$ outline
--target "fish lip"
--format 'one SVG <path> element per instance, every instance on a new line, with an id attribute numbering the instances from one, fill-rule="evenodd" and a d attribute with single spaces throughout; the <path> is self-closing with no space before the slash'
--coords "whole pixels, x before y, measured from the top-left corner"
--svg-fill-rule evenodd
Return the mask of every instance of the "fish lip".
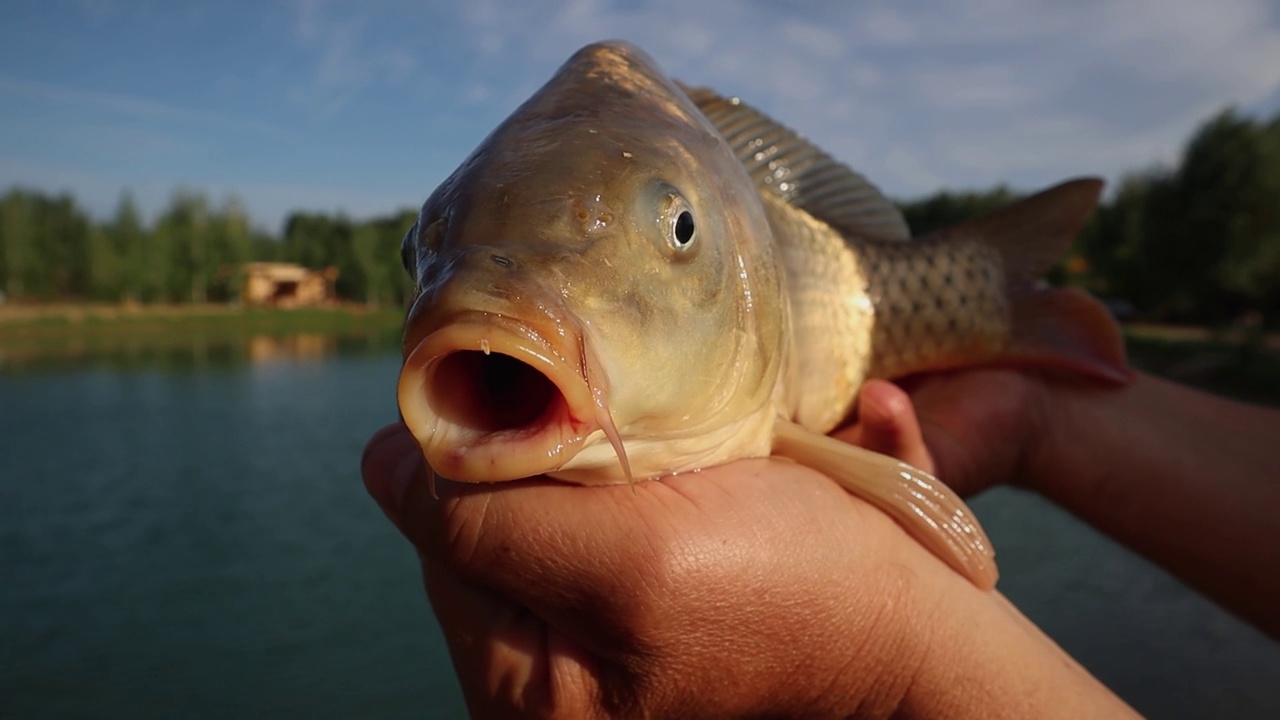
<path id="1" fill-rule="evenodd" d="M 588 436 L 600 428 L 593 412 L 596 401 L 588 375 L 589 359 L 580 333 L 572 332 L 557 323 L 550 334 L 529 323 L 499 313 L 467 310 L 432 324 L 406 357 L 398 385 L 398 402 L 403 420 L 417 440 L 432 471 L 452 480 L 464 482 L 497 482 L 533 476 L 558 469 L 580 452 Z M 444 417 L 439 410 L 441 395 L 452 390 L 438 387 L 437 376 L 445 359 L 461 351 L 509 356 L 543 375 L 558 393 L 535 419 L 516 427 L 493 429 L 472 426 Z"/>

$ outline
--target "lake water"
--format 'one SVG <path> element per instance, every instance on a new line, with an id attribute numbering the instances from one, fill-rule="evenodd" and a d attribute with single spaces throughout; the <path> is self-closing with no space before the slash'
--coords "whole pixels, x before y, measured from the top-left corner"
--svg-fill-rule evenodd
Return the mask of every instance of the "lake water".
<path id="1" fill-rule="evenodd" d="M 461 717 L 465 711 L 438 629 L 426 605 L 413 554 L 365 494 L 358 475 L 359 454 L 369 433 L 394 418 L 395 349 L 379 342 L 297 339 L 256 341 L 265 351 L 204 346 L 121 362 L 118 355 L 0 361 L 0 718 L 297 717 L 338 718 Z M 1280 707 L 1280 645 L 1212 606 L 1166 575 L 1032 496 L 1000 490 L 974 503 L 1001 554 L 1002 590 L 1107 684 L 1151 717 L 1275 718 Z"/>

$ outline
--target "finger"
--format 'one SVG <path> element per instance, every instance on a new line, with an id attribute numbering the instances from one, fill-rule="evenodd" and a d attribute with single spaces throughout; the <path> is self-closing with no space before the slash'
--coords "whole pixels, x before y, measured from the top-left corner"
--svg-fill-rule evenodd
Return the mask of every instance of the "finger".
<path id="1" fill-rule="evenodd" d="M 895 384 L 882 380 L 869 380 L 861 388 L 858 404 L 858 422 L 852 427 L 836 433 L 837 437 L 874 451 L 893 457 L 931 473 L 935 471 L 935 465 L 924 440 L 920 423 L 909 396 Z"/>
<path id="2" fill-rule="evenodd" d="M 521 712 L 536 714 L 558 702 L 599 694 L 590 671 L 590 662 L 579 647 L 508 593 L 492 589 L 500 573 L 519 583 L 502 564 L 491 564 L 491 555 L 471 552 L 472 563 L 461 573 L 444 563 L 430 561 L 423 552 L 422 572 L 429 598 L 440 623 L 472 714 L 482 717 L 517 717 Z M 365 446 L 361 466 L 366 489 L 401 532 L 421 550 L 430 538 L 439 539 L 444 524 L 437 515 L 445 505 L 432 490 L 418 444 L 400 422 L 379 429 Z M 484 496 L 485 487 L 463 486 L 436 478 L 436 489 L 445 492 L 454 502 L 472 503 L 457 510 L 460 516 Z M 455 551 L 466 552 L 465 543 L 455 543 Z"/>
<path id="3" fill-rule="evenodd" d="M 464 581 L 447 568 L 423 561 L 422 569 L 428 595 L 450 650 L 451 658 L 472 715 L 476 717 L 518 717 L 521 709 L 530 714 L 549 707 L 551 699 L 547 625 L 526 609 L 493 592 Z"/>
<path id="4" fill-rule="evenodd" d="M 411 479 L 402 504 L 401 529 L 427 557 L 457 571 L 464 579 L 490 587 L 521 602 L 539 602 L 544 606 L 574 606 L 583 601 L 582 592 L 607 594 L 620 591 L 613 562 L 623 554 L 621 546 L 641 536 L 642 529 L 625 513 L 627 487 L 578 487 L 542 480 L 526 480 L 484 485 L 440 482 L 438 498 L 432 496 L 422 475 Z"/>
<path id="5" fill-rule="evenodd" d="M 425 475 L 426 467 L 417 442 L 402 423 L 397 422 L 378 430 L 367 443 L 362 455 L 361 472 L 367 492 L 372 496 L 387 517 L 398 526 L 406 494 L 414 481 Z"/>
<path id="6" fill-rule="evenodd" d="M 918 376 L 903 384 L 916 410 L 926 443 L 937 466 L 936 474 L 962 495 L 971 495 L 999 482 L 1019 481 L 1026 451 L 1036 442 L 1036 428 L 1043 427 L 1042 381 L 1026 373 L 1007 369 L 974 369 Z"/>
<path id="7" fill-rule="evenodd" d="M 542 480 L 528 480 L 494 484 L 462 484 L 436 478 L 434 492 L 418 444 L 402 423 L 396 423 L 377 431 L 366 446 L 361 464 L 365 487 L 391 521 L 426 556 L 460 573 L 465 578 L 510 595 L 536 587 L 540 593 L 557 587 L 556 581 L 576 577 L 603 586 L 618 573 L 604 567 L 610 558 L 622 556 L 617 544 L 635 539 L 642 530 L 617 502 L 627 505 L 637 499 L 625 486 L 585 488 Z M 584 553 L 582 544 L 595 545 Z"/>
<path id="8" fill-rule="evenodd" d="M 444 565 L 466 582 L 485 587 L 525 607 L 594 657 L 621 661 L 636 654 L 636 629 L 653 626 L 676 587 L 686 602 L 701 592 L 707 608 L 719 604 L 727 586 L 741 573 L 758 573 L 765 564 L 784 568 L 795 564 L 795 543 L 758 543 L 756 534 L 784 536 L 800 521 L 811 525 L 814 506 L 841 519 L 830 524 L 849 525 L 847 548 L 859 543 L 857 509 L 848 523 L 850 497 L 826 478 L 789 463 L 751 462 L 737 463 L 730 469 L 617 486 L 576 486 L 533 480 L 483 485 L 448 483 L 442 486 L 439 499 L 432 498 L 421 479 L 410 484 L 400 526 L 430 561 Z M 755 528 L 749 539 L 742 539 L 741 526 Z"/>

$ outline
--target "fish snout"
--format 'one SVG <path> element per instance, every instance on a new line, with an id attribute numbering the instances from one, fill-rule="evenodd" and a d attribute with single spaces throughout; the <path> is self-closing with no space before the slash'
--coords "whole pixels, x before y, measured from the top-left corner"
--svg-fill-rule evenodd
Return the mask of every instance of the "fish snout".
<path id="1" fill-rule="evenodd" d="M 446 478 L 466 482 L 495 482 L 527 477 L 557 470 L 581 450 L 587 436 L 600 428 L 582 335 L 569 332 L 562 326 L 541 328 L 500 314 L 470 311 L 451 318 L 426 334 L 408 353 L 399 379 L 398 402 L 404 421 L 418 441 L 432 470 Z"/>

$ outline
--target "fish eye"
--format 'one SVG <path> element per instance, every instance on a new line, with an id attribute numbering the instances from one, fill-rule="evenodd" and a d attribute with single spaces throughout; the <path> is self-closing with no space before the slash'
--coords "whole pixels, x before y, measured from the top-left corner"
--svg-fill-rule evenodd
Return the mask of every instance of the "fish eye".
<path id="1" fill-rule="evenodd" d="M 687 201 L 675 191 L 669 191 L 666 206 L 662 214 L 668 245 L 678 253 L 684 254 L 691 251 L 697 236 L 696 224 L 693 213 Z"/>
<path id="2" fill-rule="evenodd" d="M 694 219 L 692 213 L 687 209 L 683 209 L 677 216 L 673 224 L 672 233 L 672 238 L 677 248 L 684 248 L 694 241 L 696 230 Z"/>
<path id="3" fill-rule="evenodd" d="M 409 229 L 402 241 L 401 248 L 401 259 L 405 269 L 411 276 L 415 276 L 419 253 L 423 253 L 428 259 L 435 253 L 439 252 L 447 225 L 448 217 L 437 217 L 428 221 L 427 217 L 419 217 Z"/>

